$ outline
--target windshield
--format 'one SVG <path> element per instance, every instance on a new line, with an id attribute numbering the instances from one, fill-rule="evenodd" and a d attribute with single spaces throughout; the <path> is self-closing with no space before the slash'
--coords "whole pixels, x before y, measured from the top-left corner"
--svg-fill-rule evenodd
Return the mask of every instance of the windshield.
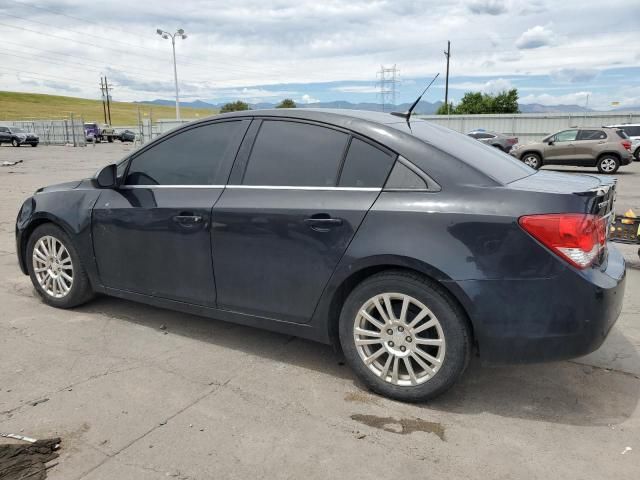
<path id="1" fill-rule="evenodd" d="M 11 128 L 12 132 L 17 133 L 27 133 L 26 131 L 20 128 Z"/>

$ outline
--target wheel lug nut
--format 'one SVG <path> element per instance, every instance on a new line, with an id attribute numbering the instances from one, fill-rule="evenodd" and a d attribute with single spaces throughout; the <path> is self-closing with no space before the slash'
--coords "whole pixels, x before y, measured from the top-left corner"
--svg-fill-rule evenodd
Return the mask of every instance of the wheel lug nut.
<path id="1" fill-rule="evenodd" d="M 404 330 L 405 329 L 401 326 L 399 326 L 398 329 L 399 332 L 403 332 Z"/>
<path id="2" fill-rule="evenodd" d="M 404 352 L 406 351 L 406 347 L 405 346 L 401 346 L 400 349 L 403 353 Z"/>
<path id="3" fill-rule="evenodd" d="M 391 341 L 388 343 L 389 347 L 394 347 L 394 343 L 395 342 Z"/>
<path id="4" fill-rule="evenodd" d="M 406 336 L 406 340 L 408 343 L 412 342 L 412 339 L 409 335 L 407 338 Z"/>
<path id="5" fill-rule="evenodd" d="M 393 335 L 393 331 L 392 329 L 388 329 L 387 332 L 387 334 L 392 335 Z"/>

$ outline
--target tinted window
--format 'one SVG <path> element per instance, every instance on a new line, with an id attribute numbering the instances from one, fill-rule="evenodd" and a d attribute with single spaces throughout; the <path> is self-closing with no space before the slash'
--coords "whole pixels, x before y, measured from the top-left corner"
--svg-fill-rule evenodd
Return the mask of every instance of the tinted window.
<path id="1" fill-rule="evenodd" d="M 623 130 L 616 130 L 617 135 L 621 138 L 626 139 L 630 138 L 629 137 L 627 133 Z"/>
<path id="2" fill-rule="evenodd" d="M 622 128 L 628 136 L 640 136 L 640 126 L 624 126 Z"/>
<path id="3" fill-rule="evenodd" d="M 385 181 L 393 163 L 394 157 L 390 154 L 383 151 L 357 138 L 353 138 L 348 151 L 340 178 L 339 186 L 346 187 L 381 187 Z"/>
<path id="4" fill-rule="evenodd" d="M 576 140 L 577 132 L 579 131 L 575 130 L 569 130 L 561 132 L 560 132 L 555 135 L 555 137 L 554 141 L 557 142 L 565 142 L 572 141 Z"/>
<path id="5" fill-rule="evenodd" d="M 264 121 L 256 138 L 244 176 L 243 184 L 250 185 L 283 186 L 335 186 L 338 170 L 348 138 L 347 134 L 327 128 L 309 124 L 281 121 Z"/>
<path id="6" fill-rule="evenodd" d="M 607 137 L 605 132 L 600 130 L 580 130 L 578 136 L 578 140 L 593 140 L 606 139 Z"/>
<path id="7" fill-rule="evenodd" d="M 426 190 L 427 186 L 425 181 L 413 171 L 399 161 L 394 164 L 394 166 L 385 185 L 385 189 L 394 190 Z"/>
<path id="8" fill-rule="evenodd" d="M 133 158 L 125 183 L 131 185 L 203 185 L 222 184 L 226 183 L 221 167 L 228 164 L 224 160 L 234 156 L 240 143 L 247 123 L 238 121 L 212 124 L 193 128 L 179 133 L 155 145 Z"/>
<path id="9" fill-rule="evenodd" d="M 495 138 L 495 135 L 490 134 L 486 133 L 479 133 L 476 138 L 481 139 L 490 139 Z"/>
<path id="10" fill-rule="evenodd" d="M 0 132 L 8 132 L 8 129 L 5 127 L 0 127 Z"/>

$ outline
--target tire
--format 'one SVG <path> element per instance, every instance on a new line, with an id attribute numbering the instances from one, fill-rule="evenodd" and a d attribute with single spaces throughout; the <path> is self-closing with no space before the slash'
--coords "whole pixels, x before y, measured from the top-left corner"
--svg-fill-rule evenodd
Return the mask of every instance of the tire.
<path id="1" fill-rule="evenodd" d="M 606 154 L 598 159 L 597 167 L 599 172 L 603 174 L 612 174 L 616 173 L 620 166 L 620 162 L 618 158 L 612 155 L 606 155 Z"/>
<path id="2" fill-rule="evenodd" d="M 114 140 L 113 137 L 107 137 L 108 144 L 109 143 L 113 143 Z"/>
<path id="3" fill-rule="evenodd" d="M 35 143 L 30 145 L 33 147 L 34 147 L 34 148 L 38 146 L 38 145 L 39 144 Z"/>
<path id="4" fill-rule="evenodd" d="M 12 139 L 11 143 L 13 147 L 19 147 L 20 145 L 20 144 L 17 139 L 13 138 L 15 139 Z"/>
<path id="5" fill-rule="evenodd" d="M 530 152 L 532 153 L 527 153 L 522 156 L 522 162 L 538 171 L 541 168 L 542 164 L 542 160 L 539 154 Z"/>
<path id="6" fill-rule="evenodd" d="M 60 308 L 71 308 L 82 304 L 91 299 L 94 295 L 87 275 L 76 249 L 68 235 L 60 228 L 53 224 L 47 223 L 36 228 L 28 239 L 26 253 L 26 263 L 30 277 L 35 289 L 44 302 L 52 306 Z M 52 243 L 55 250 L 62 253 L 53 264 L 46 255 L 42 256 L 43 251 L 51 251 Z M 72 280 L 65 278 L 61 272 L 65 272 Z M 45 268 L 44 273 L 35 269 Z M 33 253 L 37 247 L 39 253 Z M 66 291 L 62 285 L 69 287 Z M 45 248 L 41 248 L 43 243 Z"/>
<path id="7" fill-rule="evenodd" d="M 449 389 L 463 373 L 471 357 L 471 336 L 464 312 L 443 288 L 417 274 L 401 271 L 386 271 L 367 278 L 353 290 L 344 303 L 339 320 L 339 338 L 346 361 L 358 377 L 369 389 L 392 399 L 407 402 L 421 402 L 433 398 Z M 375 304 L 376 298 L 385 312 L 389 312 L 384 296 L 389 300 L 394 317 L 382 325 L 383 316 Z M 376 326 L 361 314 L 363 310 L 380 325 Z M 405 299 L 407 305 L 404 323 L 401 315 Z M 425 339 L 434 345 L 423 345 Z M 416 318 L 422 313 L 426 315 L 421 319 Z M 356 345 L 356 341 L 369 343 Z M 369 366 L 364 359 L 370 359 Z"/>
<path id="8" fill-rule="evenodd" d="M 634 160 L 636 161 L 640 161 L 640 147 L 636 149 L 634 153 Z"/>

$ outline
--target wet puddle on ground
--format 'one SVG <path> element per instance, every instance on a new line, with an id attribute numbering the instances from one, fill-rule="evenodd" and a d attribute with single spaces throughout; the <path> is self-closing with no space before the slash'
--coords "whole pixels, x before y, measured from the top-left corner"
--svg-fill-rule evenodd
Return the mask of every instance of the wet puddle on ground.
<path id="1" fill-rule="evenodd" d="M 354 420 L 371 427 L 381 429 L 388 432 L 399 434 L 410 434 L 414 432 L 419 432 L 432 433 L 436 435 L 444 442 L 445 429 L 440 423 L 427 421 L 419 419 L 409 419 L 405 418 L 397 419 L 390 417 L 381 417 L 373 415 L 355 414 L 350 416 Z"/>

